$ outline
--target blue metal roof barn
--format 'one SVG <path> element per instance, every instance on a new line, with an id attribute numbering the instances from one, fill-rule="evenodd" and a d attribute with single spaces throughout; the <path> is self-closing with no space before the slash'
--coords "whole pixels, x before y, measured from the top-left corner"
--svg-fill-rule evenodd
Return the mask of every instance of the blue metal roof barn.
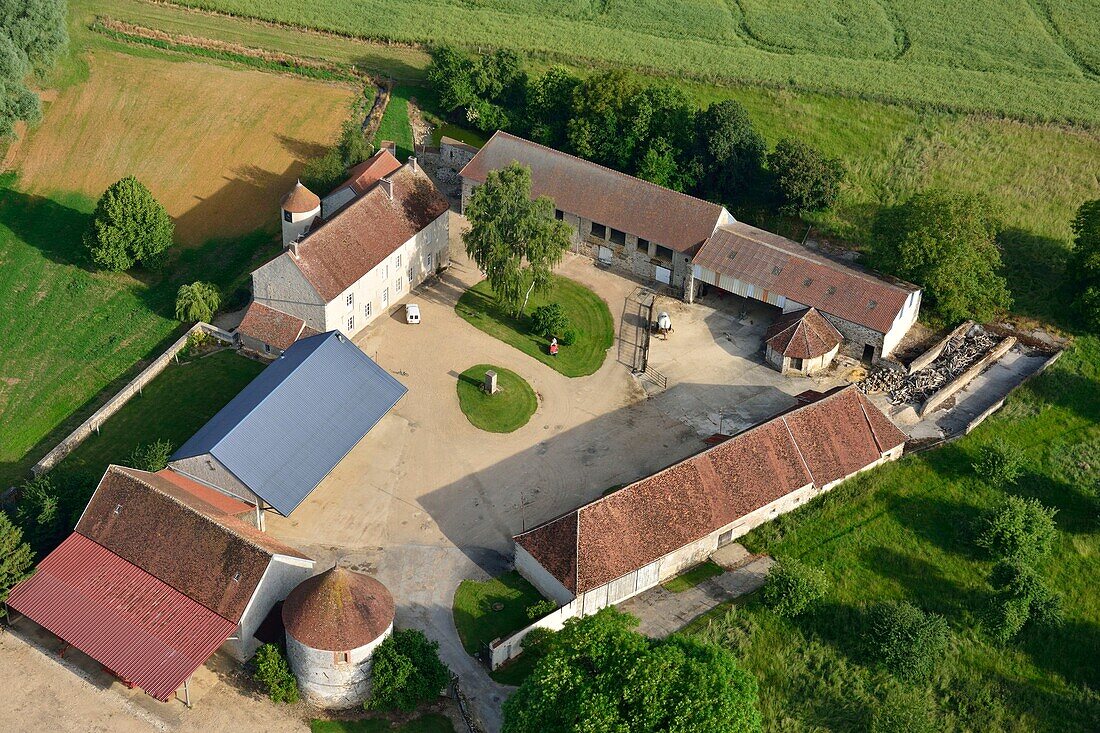
<path id="1" fill-rule="evenodd" d="M 297 341 L 171 456 L 173 462 L 207 455 L 212 456 L 252 492 L 287 517 L 408 390 L 344 336 L 334 331 Z"/>

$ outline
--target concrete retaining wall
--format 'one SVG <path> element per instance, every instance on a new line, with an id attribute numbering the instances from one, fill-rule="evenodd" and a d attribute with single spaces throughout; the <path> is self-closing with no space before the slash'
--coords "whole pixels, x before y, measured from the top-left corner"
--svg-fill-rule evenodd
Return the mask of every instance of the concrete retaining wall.
<path id="1" fill-rule="evenodd" d="M 966 321 L 942 339 L 935 345 L 912 361 L 908 367 L 908 374 L 912 374 L 926 367 L 934 361 L 943 351 L 951 340 L 966 333 L 975 325 L 975 321 Z"/>
<path id="2" fill-rule="evenodd" d="M 919 415 L 923 417 L 935 409 L 947 399 L 961 389 L 993 362 L 997 360 L 1016 343 L 1016 337 L 1008 336 L 981 359 L 964 372 L 958 376 L 928 398 L 922 407 Z"/>
<path id="3" fill-rule="evenodd" d="M 41 459 L 32 469 L 32 474 L 36 477 L 50 470 L 128 402 L 133 396 L 140 393 L 143 387 L 163 371 L 186 345 L 190 336 L 197 332 L 205 333 L 230 344 L 236 345 L 235 337 L 231 334 L 207 323 L 199 321 L 131 381 Z"/>
<path id="4" fill-rule="evenodd" d="M 986 419 L 1002 407 L 1007 399 L 1011 392 L 1023 385 L 1036 376 L 1043 373 L 1063 355 L 1064 351 L 1060 350 L 1047 359 L 1040 368 L 1023 379 L 1020 383 L 992 405 L 970 421 L 961 435 L 966 435 L 970 433 Z"/>

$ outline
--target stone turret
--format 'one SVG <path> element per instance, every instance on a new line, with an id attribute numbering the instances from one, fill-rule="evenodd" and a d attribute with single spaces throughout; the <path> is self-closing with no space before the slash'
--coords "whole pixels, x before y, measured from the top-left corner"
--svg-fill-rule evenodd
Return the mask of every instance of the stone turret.
<path id="1" fill-rule="evenodd" d="M 302 184 L 299 179 L 291 190 L 283 198 L 281 204 L 282 234 L 282 241 L 284 249 L 306 232 L 321 212 L 321 202 L 319 197 Z"/>

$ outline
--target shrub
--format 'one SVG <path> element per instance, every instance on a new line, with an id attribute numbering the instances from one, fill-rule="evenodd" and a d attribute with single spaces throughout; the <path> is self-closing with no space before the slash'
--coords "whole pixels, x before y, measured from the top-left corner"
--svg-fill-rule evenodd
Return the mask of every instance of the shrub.
<path id="1" fill-rule="evenodd" d="M 569 346 L 575 344 L 577 336 L 575 329 L 567 329 L 563 330 L 561 341 L 562 345 Z"/>
<path id="2" fill-rule="evenodd" d="M 321 156 L 307 161 L 300 174 L 300 182 L 320 197 L 328 194 L 346 179 L 346 169 L 342 161 L 338 150 L 333 148 Z"/>
<path id="3" fill-rule="evenodd" d="M 553 600 L 544 599 L 527 607 L 526 612 L 528 619 L 532 620 L 536 620 L 551 613 L 557 609 L 558 605 Z"/>
<path id="4" fill-rule="evenodd" d="M 980 520 L 975 544 L 988 551 L 996 560 L 1011 560 L 1026 563 L 1036 562 L 1047 556 L 1051 551 L 1057 532 L 1054 520 L 1056 510 L 1044 507 L 1036 498 L 1026 499 L 1010 495 L 996 508 Z"/>
<path id="5" fill-rule="evenodd" d="M 922 691 L 912 690 L 890 689 L 873 711 L 868 733 L 935 733 L 943 728 L 934 717 L 935 703 Z"/>
<path id="6" fill-rule="evenodd" d="M 84 242 L 94 263 L 102 269 L 118 271 L 128 270 L 137 263 L 153 269 L 163 263 L 167 250 L 173 243 L 174 224 L 164 208 L 153 196 L 151 192 L 133 176 L 127 176 L 109 187 L 99 199 L 89 228 L 84 235 Z"/>
<path id="7" fill-rule="evenodd" d="M 1001 488 L 1015 483 L 1023 468 L 1023 457 L 1021 451 L 999 439 L 980 447 L 977 460 L 972 464 L 974 471 L 984 480 L 993 486 Z"/>
<path id="8" fill-rule="evenodd" d="M 1016 637 L 1027 624 L 1051 628 L 1061 625 L 1063 617 L 1060 597 L 1048 588 L 1042 576 L 1031 567 L 1017 560 L 997 562 L 990 576 L 990 582 L 996 592 L 986 618 L 986 627 L 992 637 L 1001 643 L 1005 643 Z"/>
<path id="9" fill-rule="evenodd" d="M 784 138 L 779 141 L 773 151 L 768 154 L 767 159 L 783 209 L 793 214 L 830 209 L 840 194 L 840 186 L 846 173 L 844 164 L 838 159 L 828 158 L 811 145 L 792 138 Z"/>
<path id="10" fill-rule="evenodd" d="M 266 690 L 270 698 L 277 703 L 296 703 L 299 699 L 299 692 L 296 680 L 290 670 L 286 659 L 283 655 L 278 646 L 268 643 L 259 647 L 253 661 L 254 672 L 253 676 Z"/>
<path id="11" fill-rule="evenodd" d="M 23 534 L 20 528 L 11 522 L 7 514 L 0 510 L 0 603 L 4 603 L 11 588 L 19 582 L 31 574 L 34 562 L 34 555 L 30 545 L 23 541 Z"/>
<path id="12" fill-rule="evenodd" d="M 770 571 L 764 586 L 762 595 L 765 605 L 778 615 L 783 617 L 792 618 L 802 614 L 827 593 L 829 588 L 829 580 L 822 569 L 809 567 L 796 560 L 786 559 L 776 564 Z"/>
<path id="13" fill-rule="evenodd" d="M 153 442 L 140 445 L 134 448 L 129 457 L 128 462 L 131 467 L 146 471 L 155 472 L 165 469 L 174 448 L 172 443 L 165 439 L 160 439 Z"/>
<path id="14" fill-rule="evenodd" d="M 560 334 L 564 335 L 564 331 L 569 328 L 569 321 L 560 304 L 555 302 L 537 307 L 533 312 L 531 317 L 532 331 L 537 334 L 549 338 Z"/>
<path id="15" fill-rule="evenodd" d="M 185 322 L 210 321 L 220 306 L 220 294 L 217 287 L 211 283 L 198 281 L 180 286 L 176 296 L 175 312 L 177 320 Z"/>
<path id="16" fill-rule="evenodd" d="M 370 709 L 398 709 L 406 712 L 413 711 L 420 703 L 435 700 L 450 680 L 450 672 L 438 657 L 438 643 L 430 640 L 419 630 L 407 629 L 395 632 L 376 649 L 373 656 L 371 697 L 364 706 Z"/>
<path id="17" fill-rule="evenodd" d="M 873 657 L 902 680 L 924 680 L 931 676 L 948 647 L 949 629 L 944 618 L 936 614 L 928 613 L 907 602 L 887 602 L 875 606 L 870 613 L 868 629 L 868 649 Z"/>

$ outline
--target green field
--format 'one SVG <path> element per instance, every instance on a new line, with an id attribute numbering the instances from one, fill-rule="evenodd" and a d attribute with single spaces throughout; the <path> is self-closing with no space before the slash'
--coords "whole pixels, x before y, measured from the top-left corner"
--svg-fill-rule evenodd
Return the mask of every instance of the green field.
<path id="1" fill-rule="evenodd" d="M 310 726 L 311 733 L 454 733 L 454 728 L 451 722 L 447 717 L 437 714 L 427 714 L 403 724 L 395 725 L 384 719 L 371 719 L 351 721 L 334 721 L 312 720 Z"/>
<path id="2" fill-rule="evenodd" d="M 597 64 L 625 66 L 680 77 L 810 89 L 866 98 L 902 101 L 928 108 L 986 112 L 1022 118 L 1093 123 L 1100 122 L 1100 82 L 1096 77 L 1096 26 L 1100 24 L 1100 6 L 1085 0 L 974 0 L 968 3 L 946 3 L 933 0 L 805 0 L 796 3 L 756 0 L 732 3 L 704 0 L 615 2 L 510 0 L 437 0 L 427 3 L 404 0 L 182 0 L 179 4 L 376 40 L 419 43 L 451 42 L 474 48 L 506 47 L 584 66 Z"/>
<path id="3" fill-rule="evenodd" d="M 534 391 L 526 381 L 514 372 L 494 365 L 480 364 L 466 370 L 458 377 L 456 386 L 460 407 L 473 426 L 485 431 L 497 433 L 509 433 L 528 423 L 538 406 L 538 400 Z M 493 369 L 497 374 L 498 391 L 490 396 L 483 388 L 485 373 Z"/>
<path id="4" fill-rule="evenodd" d="M 467 653 L 473 655 L 494 639 L 507 636 L 528 626 L 532 621 L 527 615 L 527 607 L 544 600 L 536 588 L 514 570 L 486 581 L 463 580 L 455 592 L 453 603 L 453 619 L 460 638 Z M 494 608 L 498 604 L 502 607 Z"/>
<path id="5" fill-rule="evenodd" d="M 13 174 L 0 177 L 0 330 L 0 411 L 4 426 L 0 434 L 0 486 L 6 487 L 24 478 L 31 465 L 52 446 L 46 438 L 58 440 L 96 409 L 99 402 L 135 375 L 147 359 L 169 344 L 182 328 L 172 315 L 177 288 L 201 275 L 229 292 L 255 256 L 271 246 L 266 233 L 217 242 L 180 253 L 161 275 L 96 272 L 89 267 L 80 238 L 94 203 L 79 195 L 38 196 L 21 191 Z"/>
<path id="6" fill-rule="evenodd" d="M 230 349 L 178 364 L 172 364 L 103 424 L 98 434 L 93 434 L 60 463 L 61 469 L 101 474 L 109 463 L 126 464 L 133 448 L 159 440 L 167 440 L 177 449 L 263 370 L 263 365 L 239 355 Z"/>
<path id="7" fill-rule="evenodd" d="M 567 278 L 556 276 L 549 292 L 532 295 L 525 313 L 519 320 L 500 308 L 486 279 L 468 290 L 460 297 L 455 307 L 457 314 L 475 327 L 539 360 L 568 377 L 587 376 L 597 371 L 603 363 L 614 338 L 612 318 L 607 303 L 586 287 Z M 530 331 L 529 315 L 535 308 L 551 302 L 559 303 L 569 320 L 570 326 L 576 333 L 576 342 L 571 345 L 560 345 L 557 357 L 549 354 L 549 340 Z"/>
<path id="8" fill-rule="evenodd" d="M 933 713 L 933 730 L 1089 732 L 1100 728 L 1100 701 L 1094 692 L 1100 685 L 1100 534 L 1100 346 L 1100 341 L 1085 338 L 1048 372 L 1017 392 L 1008 405 L 965 440 L 875 470 L 760 528 L 741 540 L 751 551 L 796 558 L 827 571 L 833 589 L 813 613 L 793 620 L 780 619 L 754 600 L 727 615 L 725 610 L 695 625 L 693 631 L 731 647 L 759 680 L 767 731 L 867 730 L 867 719 L 884 693 L 899 684 L 867 662 L 859 645 L 866 603 L 900 598 L 947 617 L 955 638 L 940 671 L 927 685 L 908 688 Z M 997 437 L 1026 452 L 1026 470 L 1010 493 L 1036 498 L 1058 511 L 1059 536 L 1052 556 L 1040 566 L 1051 586 L 1062 595 L 1066 618 L 1063 628 L 1047 631 L 1026 629 L 1018 640 L 1002 647 L 986 639 L 979 625 L 992 591 L 985 580 L 993 563 L 971 543 L 974 520 L 1005 494 L 979 481 L 970 467 L 979 447 Z"/>

